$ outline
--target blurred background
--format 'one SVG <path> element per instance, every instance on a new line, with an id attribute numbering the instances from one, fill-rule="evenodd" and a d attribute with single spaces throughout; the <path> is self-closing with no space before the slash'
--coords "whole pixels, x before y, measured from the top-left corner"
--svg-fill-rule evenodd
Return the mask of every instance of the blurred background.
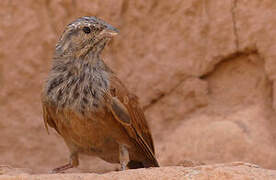
<path id="1" fill-rule="evenodd" d="M 118 75 L 130 90 L 138 95 L 153 133 L 158 158 L 162 166 L 179 165 L 189 160 L 209 164 L 236 161 L 244 161 L 257 164 L 265 168 L 276 169 L 276 125 L 275 102 L 276 54 L 276 0 L 173 0 L 169 1 L 161 0 L 85 0 L 81 1 L 73 0 L 0 0 L 0 164 L 16 167 L 32 169 L 34 173 L 42 173 L 67 162 L 69 153 L 61 137 L 51 129 L 48 136 L 43 124 L 40 96 L 42 85 L 50 68 L 54 47 L 65 26 L 73 20 L 81 16 L 97 16 L 118 28 L 121 32 L 105 49 L 103 56 L 104 60 Z M 113 165 L 93 157 L 81 157 L 79 168 L 70 171 L 104 172 L 116 169 L 118 165 Z"/>

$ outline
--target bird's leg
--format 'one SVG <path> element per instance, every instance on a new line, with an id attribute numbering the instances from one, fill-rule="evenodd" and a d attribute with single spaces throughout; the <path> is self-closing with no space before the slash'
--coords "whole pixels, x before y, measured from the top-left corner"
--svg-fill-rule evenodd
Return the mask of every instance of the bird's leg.
<path id="1" fill-rule="evenodd" d="M 71 168 L 76 167 L 79 165 L 78 154 L 76 153 L 71 153 L 69 163 L 59 167 L 53 169 L 52 172 L 53 173 L 59 173 L 66 170 Z"/>
<path id="2" fill-rule="evenodd" d="M 121 166 L 121 170 L 126 170 L 127 165 L 129 161 L 129 154 L 128 150 L 125 145 L 120 144 L 119 147 L 119 158 Z"/>

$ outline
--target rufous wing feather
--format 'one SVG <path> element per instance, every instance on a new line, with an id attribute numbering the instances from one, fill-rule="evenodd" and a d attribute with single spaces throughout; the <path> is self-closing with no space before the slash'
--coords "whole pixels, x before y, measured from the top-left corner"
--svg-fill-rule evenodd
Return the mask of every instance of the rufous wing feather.
<path id="1" fill-rule="evenodd" d="M 58 129 L 50 114 L 50 109 L 51 109 L 50 105 L 49 105 L 42 100 L 42 106 L 43 114 L 44 124 L 46 129 L 49 135 L 48 125 L 53 128 L 56 129 L 57 132 L 59 133 Z"/>
<path id="2" fill-rule="evenodd" d="M 104 92 L 104 97 L 106 101 L 107 106 L 112 113 L 114 117 L 124 128 L 127 132 L 129 136 L 133 139 L 135 143 L 145 154 L 148 160 L 155 166 L 159 166 L 157 161 L 155 157 L 154 147 L 152 137 L 150 132 L 142 110 L 139 106 L 138 99 L 135 95 L 129 93 L 125 87 L 116 76 L 110 77 L 111 92 Z"/>

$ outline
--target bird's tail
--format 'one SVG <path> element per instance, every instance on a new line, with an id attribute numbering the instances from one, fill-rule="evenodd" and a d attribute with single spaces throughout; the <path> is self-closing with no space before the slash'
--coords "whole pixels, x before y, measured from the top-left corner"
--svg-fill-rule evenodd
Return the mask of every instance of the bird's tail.
<path id="1" fill-rule="evenodd" d="M 133 169 L 144 168 L 155 167 L 159 167 L 159 165 L 157 161 L 153 163 L 143 162 L 132 160 L 131 159 L 127 165 L 129 169 Z"/>
<path id="2" fill-rule="evenodd" d="M 144 168 L 144 167 L 143 163 L 138 161 L 130 160 L 128 164 L 127 165 L 129 169 L 133 169 Z"/>

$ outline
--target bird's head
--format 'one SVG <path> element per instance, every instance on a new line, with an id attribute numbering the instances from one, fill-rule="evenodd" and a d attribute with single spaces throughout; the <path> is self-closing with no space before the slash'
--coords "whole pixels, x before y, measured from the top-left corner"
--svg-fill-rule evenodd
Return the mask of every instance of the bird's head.
<path id="1" fill-rule="evenodd" d="M 73 23 L 68 24 L 65 30 L 56 46 L 56 56 L 74 56 L 79 57 L 86 56 L 90 52 L 95 54 L 99 54 L 102 50 L 107 42 L 115 35 L 117 35 L 119 31 L 117 29 L 100 19 L 95 17 L 81 17 L 72 22 Z"/>

